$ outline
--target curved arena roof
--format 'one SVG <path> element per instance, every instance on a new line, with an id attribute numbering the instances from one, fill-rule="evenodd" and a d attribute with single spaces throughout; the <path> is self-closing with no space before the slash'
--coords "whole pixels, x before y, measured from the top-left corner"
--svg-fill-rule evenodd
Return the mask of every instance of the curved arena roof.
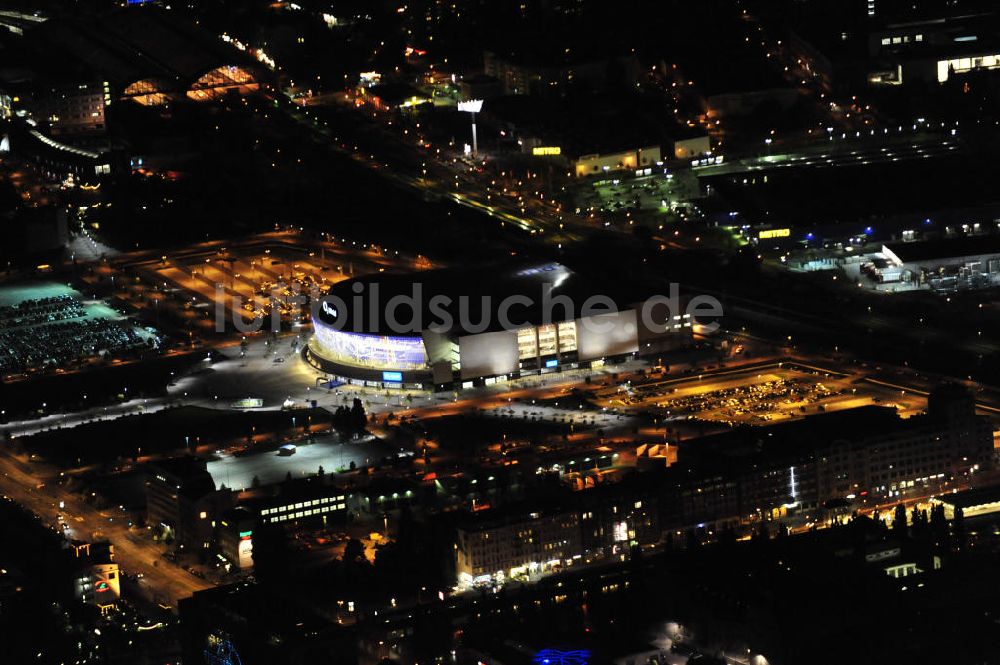
<path id="1" fill-rule="evenodd" d="M 125 9 L 94 19 L 73 20 L 52 19 L 34 29 L 33 36 L 49 44 L 51 52 L 64 55 L 68 60 L 94 72 L 113 84 L 119 92 L 140 81 L 170 81 L 180 90 L 186 90 L 206 74 L 221 67 L 234 65 L 259 70 L 255 61 L 208 32 L 165 11 L 150 7 Z"/>
<path id="2" fill-rule="evenodd" d="M 517 325 L 535 325 L 579 317 L 584 303 L 594 294 L 605 292 L 562 264 L 554 262 L 519 262 L 485 265 L 474 268 L 446 269 L 408 274 L 376 274 L 338 283 L 323 300 L 329 305 L 317 310 L 317 325 L 361 334 L 418 337 L 434 323 L 440 323 L 446 313 L 453 323 L 446 332 L 453 337 L 502 329 L 500 311 L 505 299 L 516 297 L 517 301 L 508 300 L 507 319 Z M 545 292 L 554 306 L 546 307 Z M 573 312 L 567 313 L 566 303 L 572 303 Z M 400 328 L 399 323 L 413 324 Z M 486 328 L 478 324 L 486 320 Z"/>

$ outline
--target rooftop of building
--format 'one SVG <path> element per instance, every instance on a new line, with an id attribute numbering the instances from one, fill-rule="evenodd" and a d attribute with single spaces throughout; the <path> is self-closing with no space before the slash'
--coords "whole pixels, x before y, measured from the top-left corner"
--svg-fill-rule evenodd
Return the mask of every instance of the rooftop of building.
<path id="1" fill-rule="evenodd" d="M 115 558 L 113 545 L 108 541 L 86 542 L 88 541 L 73 540 L 70 544 L 75 553 L 74 564 L 79 568 L 97 565 L 104 565 L 113 563 Z"/>
<path id="2" fill-rule="evenodd" d="M 26 32 L 24 39 L 38 56 L 32 64 L 44 68 L 47 63 L 50 73 L 57 75 L 62 71 L 85 72 L 98 79 L 109 81 L 121 89 L 140 80 L 159 80 L 187 86 L 209 71 L 223 66 L 236 65 L 256 68 L 256 62 L 224 42 L 218 37 L 172 13 L 155 7 L 129 7 L 103 15 L 54 18 Z"/>
<path id="3" fill-rule="evenodd" d="M 344 331 L 372 334 L 392 333 L 397 336 L 418 335 L 432 324 L 442 323 L 441 306 L 449 313 L 453 324 L 449 334 L 455 336 L 504 329 L 498 310 L 502 301 L 515 297 L 521 298 L 509 310 L 510 323 L 516 327 L 543 323 L 546 317 L 543 293 L 548 288 L 550 299 L 567 298 L 574 303 L 574 318 L 580 317 L 582 304 L 596 293 L 606 294 L 616 302 L 628 302 L 624 294 L 616 294 L 614 285 L 596 284 L 562 264 L 550 261 L 502 261 L 472 268 L 444 269 L 415 273 L 380 273 L 341 282 L 334 286 L 326 298 L 335 314 L 320 309 L 318 316 L 321 322 Z M 393 314 L 400 326 L 389 326 L 386 304 L 394 297 L 414 298 L 418 301 L 416 317 L 410 304 L 402 303 Z M 551 308 L 553 320 L 561 320 L 567 309 L 558 303 Z M 448 303 L 439 302 L 432 308 L 432 299 L 449 298 Z M 478 330 L 476 324 L 487 321 L 486 330 Z M 355 307 L 355 299 L 361 293 L 360 307 Z M 522 304 L 524 298 L 530 300 L 530 304 Z"/>
<path id="4" fill-rule="evenodd" d="M 936 497 L 937 501 L 955 508 L 960 508 L 966 510 L 987 504 L 1000 503 L 1000 485 L 992 485 L 994 486 L 980 487 L 966 490 L 951 494 L 947 494 Z"/>
<path id="5" fill-rule="evenodd" d="M 180 491 L 186 495 L 195 497 L 206 495 L 216 490 L 215 484 L 204 460 L 191 456 L 178 457 L 160 460 L 150 463 L 148 470 L 151 476 L 161 476 L 169 482 L 178 482 Z"/>
<path id="6" fill-rule="evenodd" d="M 887 242 L 884 246 L 904 263 L 922 261 L 943 260 L 995 254 L 1000 254 L 1000 235 L 988 236 L 967 236 L 955 238 L 935 239 L 912 242 Z"/>
<path id="7" fill-rule="evenodd" d="M 925 426 L 928 422 L 925 417 L 917 416 L 906 419 L 901 418 L 893 407 L 869 405 L 856 408 L 812 415 L 805 418 L 767 426 L 743 426 L 727 432 L 681 442 L 678 457 L 682 468 L 707 468 L 720 471 L 727 469 L 770 460 L 794 464 L 797 460 L 809 458 L 818 449 L 838 441 L 860 442 L 877 440 L 886 436 Z"/>
<path id="8" fill-rule="evenodd" d="M 239 505 L 250 510 L 255 510 L 297 501 L 307 500 L 347 493 L 344 488 L 329 481 L 327 476 L 313 476 L 276 484 L 263 488 L 249 490 L 241 495 Z"/>
<path id="9" fill-rule="evenodd" d="M 413 86 L 404 82 L 388 82 L 368 88 L 368 94 L 372 96 L 377 97 L 387 104 L 394 105 L 401 104 L 412 99 L 429 99 L 425 94 L 421 92 Z"/>
<path id="10" fill-rule="evenodd" d="M 704 131 L 680 124 L 667 117 L 656 100 L 639 95 L 589 95 L 578 97 L 543 99 L 522 95 L 513 95 L 485 100 L 483 110 L 492 120 L 510 123 L 521 131 L 560 147 L 563 154 L 576 157 L 587 154 L 601 154 L 645 147 L 665 145 L 677 140 L 705 136 Z"/>
<path id="11" fill-rule="evenodd" d="M 178 605 L 182 618 L 186 615 L 195 620 L 200 619 L 207 620 L 214 614 L 222 613 L 253 630 L 265 630 L 288 639 L 305 638 L 334 628 L 331 623 L 303 604 L 285 596 L 277 597 L 273 590 L 252 582 L 240 582 L 195 592 L 191 597 L 181 600 Z"/>
<path id="12" fill-rule="evenodd" d="M 458 516 L 456 521 L 459 529 L 466 532 L 483 531 L 571 514 L 576 514 L 576 508 L 568 491 L 558 486 L 547 490 L 541 490 L 529 500 L 514 502 L 483 510 L 468 511 Z"/>
<path id="13" fill-rule="evenodd" d="M 516 48 L 496 49 L 487 53 L 487 57 L 525 67 L 540 69 L 556 69 L 561 68 L 606 65 L 609 61 L 619 59 L 623 60 L 634 58 L 632 54 L 611 50 L 601 54 L 589 49 L 566 48 L 556 40 L 549 39 L 541 43 Z"/>

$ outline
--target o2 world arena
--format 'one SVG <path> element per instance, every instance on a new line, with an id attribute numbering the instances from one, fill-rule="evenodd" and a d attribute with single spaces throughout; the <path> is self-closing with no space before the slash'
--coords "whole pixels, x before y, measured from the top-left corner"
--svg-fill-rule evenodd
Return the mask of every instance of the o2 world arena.
<path id="1" fill-rule="evenodd" d="M 652 312 L 656 326 L 643 325 L 642 303 L 624 304 L 606 290 L 559 263 L 521 263 L 456 270 L 447 269 L 408 274 L 377 274 L 338 283 L 313 309 L 314 335 L 303 352 L 307 361 L 337 380 L 368 386 L 431 389 L 467 388 L 515 378 L 619 362 L 643 354 L 659 354 L 690 345 L 693 320 L 689 316 L 663 307 Z"/>

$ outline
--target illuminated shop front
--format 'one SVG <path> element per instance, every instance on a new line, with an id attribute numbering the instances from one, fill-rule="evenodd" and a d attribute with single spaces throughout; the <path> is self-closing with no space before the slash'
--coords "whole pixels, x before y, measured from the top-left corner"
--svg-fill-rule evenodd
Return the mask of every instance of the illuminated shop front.
<path id="1" fill-rule="evenodd" d="M 995 55 L 985 55 L 964 57 L 938 61 L 937 66 L 937 78 L 939 83 L 944 83 L 949 80 L 951 73 L 962 74 L 978 70 L 994 70 L 1000 68 L 1000 54 Z"/>

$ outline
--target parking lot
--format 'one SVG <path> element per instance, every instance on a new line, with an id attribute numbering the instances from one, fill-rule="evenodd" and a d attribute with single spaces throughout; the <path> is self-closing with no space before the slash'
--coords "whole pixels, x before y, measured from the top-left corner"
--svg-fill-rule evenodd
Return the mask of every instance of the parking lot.
<path id="1" fill-rule="evenodd" d="M 216 243 L 192 247 L 153 258 L 146 256 L 132 261 L 124 260 L 117 266 L 106 264 L 95 267 L 87 279 L 110 285 L 117 294 L 138 309 L 147 311 L 165 327 L 178 329 L 193 340 L 218 331 L 220 324 L 230 331 L 235 329 L 234 321 L 243 320 L 245 330 L 256 319 L 265 322 L 278 315 L 285 330 L 308 322 L 308 304 L 311 298 L 327 293 L 333 284 L 356 276 L 388 272 L 408 272 L 435 267 L 426 257 L 406 255 L 380 246 L 333 238 L 302 238 L 299 234 L 286 231 L 255 236 L 229 246 Z"/>
<path id="2" fill-rule="evenodd" d="M 335 434 L 317 437 L 314 443 L 299 444 L 292 455 L 279 455 L 277 451 L 240 455 L 225 454 L 208 463 L 208 470 L 217 486 L 223 484 L 235 490 L 247 490 L 257 483 L 266 485 L 282 482 L 290 473 L 293 478 L 315 476 L 321 467 L 329 473 L 347 470 L 352 463 L 359 467 L 375 463 L 394 452 L 373 436 L 363 440 L 342 442 Z"/>
<path id="3" fill-rule="evenodd" d="M 871 384 L 853 374 L 838 374 L 786 364 L 750 369 L 718 372 L 710 375 L 654 380 L 642 384 L 628 385 L 601 394 L 602 403 L 611 408 L 627 411 L 646 411 L 667 419 L 695 419 L 729 425 L 758 424 L 798 418 L 818 413 L 870 405 L 895 406 L 904 417 L 925 409 L 924 397 Z"/>

